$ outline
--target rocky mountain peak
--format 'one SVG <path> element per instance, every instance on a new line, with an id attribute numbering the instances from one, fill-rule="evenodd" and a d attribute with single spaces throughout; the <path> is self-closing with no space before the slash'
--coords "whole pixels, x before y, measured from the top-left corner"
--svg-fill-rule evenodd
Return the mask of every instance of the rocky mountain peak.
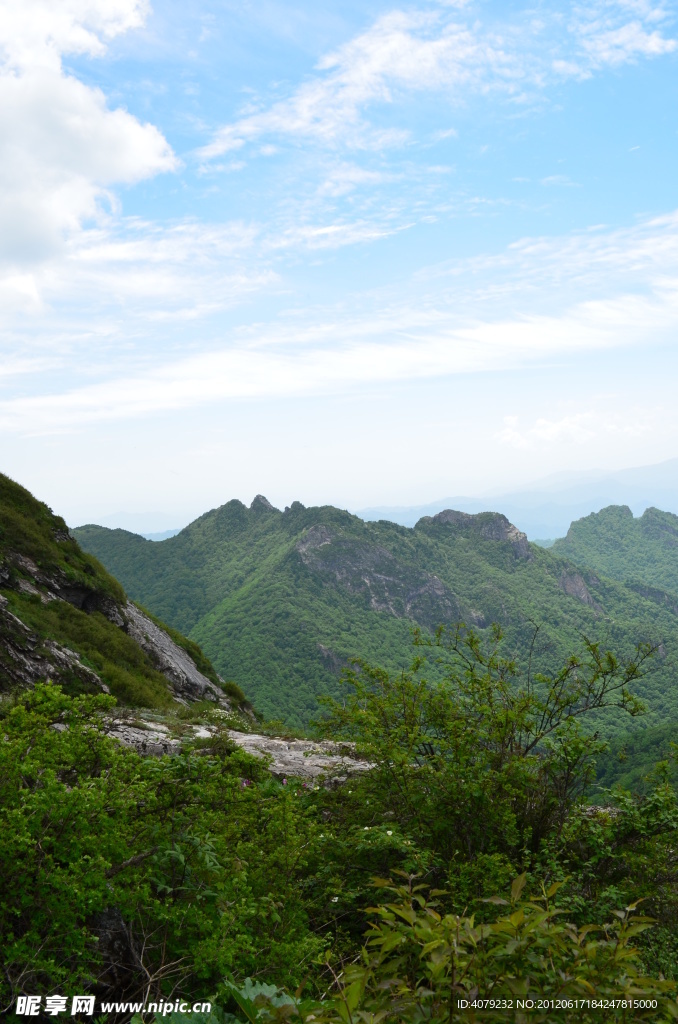
<path id="1" fill-rule="evenodd" d="M 451 525 L 461 532 L 471 533 L 485 540 L 497 541 L 511 544 L 517 557 L 528 559 L 532 559 L 532 554 L 526 534 L 521 531 L 516 527 L 501 513 L 489 512 L 470 514 L 455 510 L 446 509 L 432 517 L 425 517 L 418 522 L 422 524 Z"/>
<path id="2" fill-rule="evenodd" d="M 253 511 L 261 511 L 265 510 L 270 511 L 277 511 L 277 509 L 270 503 L 266 497 L 261 494 L 257 494 L 254 498 L 249 508 Z"/>

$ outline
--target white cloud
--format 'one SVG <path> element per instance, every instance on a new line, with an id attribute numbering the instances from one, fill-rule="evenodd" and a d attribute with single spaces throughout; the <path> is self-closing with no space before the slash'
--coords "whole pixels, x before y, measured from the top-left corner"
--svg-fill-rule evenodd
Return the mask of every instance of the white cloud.
<path id="1" fill-rule="evenodd" d="M 576 183 L 571 180 L 568 176 L 560 174 L 558 175 L 552 175 L 541 179 L 541 184 L 545 186 L 578 187 Z"/>
<path id="2" fill-rule="evenodd" d="M 394 105 L 401 96 L 416 92 L 439 92 L 451 103 L 464 102 L 472 93 L 499 93 L 518 101 L 542 92 L 555 77 L 586 78 L 600 68 L 661 56 L 677 49 L 678 41 L 664 35 L 659 23 L 668 18 L 663 8 L 637 0 L 602 0 L 573 8 L 567 33 L 563 31 L 563 16 L 557 9 L 537 19 L 528 7 L 494 26 L 485 24 L 473 9 L 462 19 L 467 4 L 442 4 L 418 10 L 395 10 L 383 15 L 368 29 L 319 61 L 314 73 L 285 99 L 248 109 L 239 119 L 218 129 L 209 143 L 198 152 L 205 162 L 266 136 L 294 137 L 326 146 L 376 150 L 410 141 L 409 130 L 395 126 L 380 127 L 367 115 L 378 105 Z M 438 142 L 456 133 L 451 128 L 433 134 Z"/>
<path id="3" fill-rule="evenodd" d="M 678 321 L 678 213 L 616 231 L 598 229 L 558 239 L 524 239 L 499 255 L 443 265 L 379 293 L 357 292 L 336 306 L 311 309 L 286 308 L 279 315 L 260 313 L 260 323 L 226 328 L 214 317 L 252 295 L 283 296 L 285 284 L 275 273 L 277 246 L 299 246 L 300 236 L 281 241 L 242 223 L 217 227 L 188 222 L 161 230 L 141 221 L 129 223 L 116 235 L 107 230 L 91 231 L 70 245 L 68 259 L 46 272 L 35 289 L 28 277 L 15 279 L 17 301 L 31 302 L 41 292 L 60 304 L 33 315 L 31 344 L 41 360 L 67 354 L 67 384 L 43 375 L 38 361 L 33 368 L 30 395 L 0 402 L 0 425 L 10 432 L 65 430 L 93 420 L 117 420 L 238 399 L 353 392 L 361 387 L 540 365 L 584 353 L 674 343 Z M 537 429 L 583 436 L 588 421 L 572 420 L 550 428 L 547 421 Z M 202 317 L 201 342 L 180 325 Z M 322 236 L 305 240 L 308 247 L 336 244 Z M 163 346 L 157 346 L 157 322 L 163 322 Z M 534 430 L 525 443 L 537 443 Z"/>
<path id="4" fill-rule="evenodd" d="M 355 190 L 358 186 L 382 184 L 392 176 L 380 172 L 372 171 L 347 162 L 340 162 L 332 167 L 319 189 L 319 194 L 337 197 L 345 195 Z"/>
<path id="5" fill-rule="evenodd" d="M 608 1 L 577 10 L 573 28 L 588 67 L 592 70 L 608 65 L 613 66 L 635 61 L 639 57 L 651 58 L 665 55 L 676 50 L 678 43 L 674 38 L 666 37 L 656 25 L 667 18 L 667 12 L 663 7 L 632 0 L 613 2 Z"/>
<path id="6" fill-rule="evenodd" d="M 170 410 L 180 410 L 226 400 L 339 393 L 369 385 L 510 369 L 574 354 L 641 344 L 666 325 L 674 328 L 678 320 L 678 282 L 663 307 L 657 300 L 630 295 L 575 306 L 560 316 L 516 315 L 492 321 L 476 319 L 476 323 L 452 323 L 450 305 L 412 307 L 400 302 L 358 317 L 334 316 L 304 322 L 295 317 L 287 324 L 274 323 L 234 335 L 215 349 L 172 361 L 150 371 L 136 372 L 60 392 L 0 402 L 0 426 L 11 432 L 58 432 L 86 422 L 127 419 Z M 586 422 L 577 420 L 559 425 L 540 424 L 526 442 L 568 430 L 584 437 Z M 520 440 L 515 428 L 502 439 L 516 445 Z"/>
<path id="7" fill-rule="evenodd" d="M 116 202 L 109 188 L 119 184 L 130 184 L 178 166 L 170 147 L 156 126 L 141 123 L 124 109 L 110 109 L 102 92 L 65 73 L 61 65 L 61 53 L 85 53 L 96 56 L 104 51 L 108 39 L 140 24 L 149 6 L 140 0 L 25 0 L 20 5 L 10 0 L 0 0 L 0 262 L 10 267 L 35 264 L 59 249 L 65 239 Z"/>
<path id="8" fill-rule="evenodd" d="M 20 4 L 13 0 L 0 0 L 0 52 L 5 62 L 13 67 L 32 68 L 38 65 L 47 65 L 59 71 L 61 54 L 77 53 L 99 56 L 105 52 L 106 43 L 117 35 L 142 25 L 150 9 L 149 0 L 21 0 Z"/>
<path id="9" fill-rule="evenodd" d="M 528 425 L 522 425 L 518 416 L 504 416 L 504 428 L 496 437 L 503 445 L 524 451 L 552 450 L 557 446 L 584 446 L 608 436 L 633 440 L 650 435 L 657 429 L 659 420 L 666 420 L 665 409 L 650 410 L 633 408 L 622 412 L 606 409 L 571 412 L 556 419 L 540 417 Z M 607 405 L 613 404 L 605 395 L 600 401 Z M 621 404 L 618 398 L 614 396 L 614 404 Z"/>
<path id="10" fill-rule="evenodd" d="M 392 103 L 399 92 L 443 89 L 461 94 L 462 90 L 484 88 L 490 78 L 505 90 L 516 91 L 524 74 L 515 57 L 504 52 L 501 39 L 490 34 L 480 36 L 471 29 L 434 10 L 416 12 L 392 11 L 378 19 L 373 26 L 321 60 L 316 68 L 319 73 L 300 86 L 290 98 L 258 112 L 249 114 L 238 121 L 219 130 L 210 144 L 201 150 L 200 155 L 206 161 L 264 135 L 293 135 L 312 138 L 327 145 L 343 144 L 356 148 L 381 148 L 407 141 L 408 133 L 401 129 L 378 129 L 364 122 L 363 111 L 370 103 Z"/>

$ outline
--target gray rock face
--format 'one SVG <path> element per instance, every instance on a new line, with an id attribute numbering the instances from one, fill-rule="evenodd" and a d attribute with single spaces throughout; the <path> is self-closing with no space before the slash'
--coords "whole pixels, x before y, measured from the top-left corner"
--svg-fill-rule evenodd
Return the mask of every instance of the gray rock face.
<path id="1" fill-rule="evenodd" d="M 228 730 L 229 739 L 252 755 L 261 758 L 270 757 L 270 772 L 280 778 L 293 778 L 309 781 L 322 780 L 331 784 L 337 784 L 346 781 L 352 774 L 370 769 L 370 763 L 351 757 L 351 745 L 341 745 L 328 741 L 316 742 L 305 740 L 292 740 Z M 160 723 L 130 722 L 121 718 L 112 721 L 108 729 L 109 735 L 146 756 L 159 756 L 177 754 L 181 751 L 182 741 L 172 737 L 168 728 Z M 196 738 L 209 738 L 215 731 L 210 726 L 193 726 L 193 733 Z"/>
<path id="2" fill-rule="evenodd" d="M 483 539 L 511 543 L 516 557 L 531 559 L 532 555 L 527 536 L 516 527 L 503 515 L 499 513 L 488 513 L 470 514 L 458 511 L 446 509 L 432 517 L 426 517 L 418 522 L 449 524 L 476 534 Z"/>
<path id="3" fill-rule="evenodd" d="M 345 781 L 350 775 L 367 770 L 371 767 L 370 763 L 352 758 L 350 745 L 341 745 L 328 741 L 315 742 L 306 740 L 291 740 L 254 734 L 248 734 L 229 730 L 229 738 L 253 756 L 271 758 L 270 771 L 277 776 L 299 778 L 303 780 L 315 780 L 324 776 L 328 781 L 337 783 Z"/>
<path id="4" fill-rule="evenodd" d="M 314 572 L 333 580 L 351 593 L 364 595 L 372 610 L 400 618 L 407 617 L 428 628 L 435 629 L 441 622 L 454 621 L 463 617 L 456 596 L 438 577 L 415 566 L 401 563 L 384 547 L 336 535 L 325 525 L 312 526 L 297 542 L 296 550 L 303 563 Z"/>
<path id="5" fill-rule="evenodd" d="M 132 748 L 142 755 L 151 756 L 162 756 L 180 753 L 182 741 L 172 738 L 168 728 L 158 723 L 151 726 L 132 724 L 123 719 L 115 719 L 110 724 L 108 731 L 109 735 L 124 745 Z"/>
<path id="6" fill-rule="evenodd" d="M 200 672 L 187 652 L 177 645 L 167 633 L 129 601 L 122 609 L 111 596 L 67 579 L 61 572 L 46 574 L 28 557 L 15 553 L 8 556 L 8 563 L 0 562 L 0 585 L 9 585 L 13 570 L 19 570 L 22 575 L 11 585 L 20 592 L 39 597 L 45 605 L 53 601 L 65 601 L 86 613 L 99 612 L 134 639 L 148 656 L 154 667 L 166 677 L 178 702 L 185 703 L 200 700 L 209 700 L 228 708 L 231 704 L 221 689 Z M 6 685 L 30 686 L 39 680 L 51 679 L 57 682 L 62 678 L 74 676 L 91 686 L 108 691 L 97 674 L 82 664 L 76 653 L 50 640 L 42 642 L 14 615 L 8 611 L 6 599 L 0 595 L 0 676 Z"/>
<path id="7" fill-rule="evenodd" d="M 179 647 L 165 631 L 158 626 L 132 603 L 128 602 L 125 609 L 126 631 L 143 649 L 156 667 L 172 684 L 176 698 L 185 702 L 201 700 L 209 700 L 228 706 L 228 701 L 221 689 L 212 682 L 199 671 L 186 651 Z"/>
<path id="8" fill-rule="evenodd" d="M 600 610 L 598 605 L 592 596 L 582 575 L 575 571 L 563 571 L 559 581 L 559 585 L 563 592 L 592 607 L 592 608 Z"/>
<path id="9" fill-rule="evenodd" d="M 30 580 L 20 579 L 17 584 L 17 589 L 40 596 L 44 604 L 52 600 L 61 599 L 88 613 L 99 611 L 118 626 L 123 628 L 124 622 L 114 598 L 100 591 L 75 583 L 60 572 L 49 574 L 42 572 L 36 564 L 28 557 L 15 553 L 10 556 L 12 565 L 29 576 Z"/>
<path id="10" fill-rule="evenodd" d="M 333 536 L 329 528 L 323 525 L 315 525 L 306 531 L 302 537 L 296 542 L 296 549 L 303 557 L 307 552 L 315 550 L 332 542 Z"/>
<path id="11" fill-rule="evenodd" d="M 81 662 L 77 653 L 51 640 L 40 641 L 23 622 L 9 611 L 7 599 L 0 595 L 0 676 L 4 685 L 26 687 L 34 685 L 37 681 L 73 675 L 90 688 L 109 693 L 108 688 L 96 673 Z"/>

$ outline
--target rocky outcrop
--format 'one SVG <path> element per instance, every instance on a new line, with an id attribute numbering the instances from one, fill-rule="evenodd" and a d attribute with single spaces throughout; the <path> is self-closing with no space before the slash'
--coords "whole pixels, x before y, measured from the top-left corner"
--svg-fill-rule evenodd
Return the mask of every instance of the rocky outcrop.
<path id="1" fill-rule="evenodd" d="M 597 610 L 599 610 L 599 606 L 592 596 L 582 575 L 576 571 L 568 570 L 564 570 L 559 581 L 559 585 L 563 592 L 571 596 Z"/>
<path id="2" fill-rule="evenodd" d="M 666 606 L 673 614 L 678 615 L 678 602 L 675 595 L 664 590 L 641 583 L 633 581 L 627 581 L 624 585 L 628 589 L 642 597 L 656 604 Z"/>
<path id="3" fill-rule="evenodd" d="M 221 688 L 199 671 L 189 654 L 174 641 L 168 633 L 130 602 L 121 607 L 111 595 L 99 589 L 71 580 L 61 571 L 44 572 L 27 556 L 11 552 L 0 565 L 0 586 L 39 598 L 45 605 L 55 601 L 64 601 L 88 614 L 99 611 L 115 626 L 125 631 L 145 652 L 154 668 L 165 676 L 171 686 L 175 699 L 182 703 L 200 700 L 209 700 L 230 708 L 230 703 Z M 0 676 L 5 687 L 33 685 L 37 680 L 50 679 L 55 682 L 78 680 L 89 688 L 108 690 L 97 674 L 83 664 L 76 653 L 51 640 L 41 640 L 7 609 L 8 600 L 0 595 Z"/>
<path id="4" fill-rule="evenodd" d="M 257 494 L 250 505 L 250 510 L 255 511 L 271 511 L 276 512 L 278 511 L 268 500 L 264 495 Z"/>
<path id="5" fill-rule="evenodd" d="M 502 514 L 490 512 L 486 513 L 470 514 L 448 509 L 444 510 L 432 517 L 423 517 L 417 525 L 426 524 L 450 525 L 466 532 L 470 532 L 485 540 L 507 543 L 512 546 L 515 557 L 530 560 L 533 556 L 527 536 L 516 527 Z"/>
<path id="6" fill-rule="evenodd" d="M 270 771 L 278 777 L 293 777 L 305 780 L 316 780 L 323 776 L 328 782 L 338 783 L 343 782 L 351 775 L 371 768 L 370 763 L 352 757 L 351 745 L 342 745 L 328 741 L 315 742 L 307 740 L 291 740 L 254 734 L 243 733 L 230 730 L 228 735 L 233 742 L 254 756 L 270 758 Z"/>
<path id="7" fill-rule="evenodd" d="M 297 542 L 296 547 L 297 551 L 303 556 L 310 552 L 322 547 L 332 542 L 333 536 L 330 530 L 325 525 L 315 525 L 306 531 Z M 305 557 L 303 560 L 308 563 L 309 559 Z"/>
<path id="8" fill-rule="evenodd" d="M 341 745 L 330 741 L 315 741 L 274 737 L 229 730 L 227 734 L 230 741 L 257 758 L 268 758 L 271 773 L 280 778 L 295 778 L 307 781 L 322 780 L 331 784 L 340 784 L 357 772 L 368 770 L 371 766 L 368 762 L 355 758 L 350 744 Z M 178 754 L 182 748 L 182 740 L 172 736 L 168 727 L 160 723 L 120 718 L 109 723 L 108 735 L 145 756 L 160 756 Z M 216 731 L 213 726 L 193 726 L 191 738 L 209 739 Z"/>
<path id="9" fill-rule="evenodd" d="M 455 595 L 438 577 L 417 567 L 399 562 L 384 546 L 357 541 L 337 535 L 324 525 L 314 525 L 296 542 L 296 549 L 303 563 L 315 572 L 327 576 L 351 593 L 363 594 L 371 610 L 391 615 L 397 618 L 408 618 L 428 628 L 434 629 L 441 623 L 456 621 L 464 616 Z"/>
<path id="10" fill-rule="evenodd" d="M 125 718 L 112 720 L 107 731 L 109 735 L 124 745 L 134 749 L 139 753 L 146 756 L 160 756 L 176 754 L 181 751 L 181 740 L 172 737 L 169 728 L 159 723 L 150 724 L 136 720 L 131 722 Z"/>
<path id="11" fill-rule="evenodd" d="M 86 690 L 109 692 L 107 687 L 95 672 L 82 663 L 77 653 L 52 640 L 41 640 L 16 616 L 9 611 L 7 599 L 0 594 L 0 689 L 10 690 L 16 687 L 23 688 L 31 686 L 41 680 L 77 679 Z"/>
<path id="12" fill-rule="evenodd" d="M 174 642 L 167 632 L 157 625 L 130 601 L 124 609 L 126 631 L 146 653 L 154 666 L 168 679 L 172 686 L 176 698 L 186 703 L 199 700 L 208 700 L 229 705 L 222 690 L 199 671 L 186 651 Z"/>
<path id="13" fill-rule="evenodd" d="M 2 568 L 4 572 L 0 577 L 0 585 L 7 585 L 14 577 L 14 587 L 20 591 L 40 596 L 44 604 L 59 598 L 87 613 L 99 611 L 116 625 L 121 627 L 125 624 L 115 599 L 99 589 L 70 581 L 63 572 L 57 571 L 45 574 L 28 556 L 12 553 Z"/>

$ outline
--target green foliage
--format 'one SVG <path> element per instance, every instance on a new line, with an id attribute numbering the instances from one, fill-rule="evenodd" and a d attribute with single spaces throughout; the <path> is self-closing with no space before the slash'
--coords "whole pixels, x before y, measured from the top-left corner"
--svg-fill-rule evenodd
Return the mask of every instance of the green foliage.
<path id="1" fill-rule="evenodd" d="M 315 715 L 318 695 L 340 695 L 340 673 L 353 657 L 362 658 L 394 674 L 409 666 L 411 634 L 414 626 L 433 634 L 439 624 L 465 620 L 484 636 L 491 637 L 491 624 L 498 621 L 505 633 L 505 643 L 523 677 L 531 670 L 554 673 L 572 652 L 585 652 L 582 634 L 629 657 L 639 641 L 660 644 L 658 658 L 638 690 L 648 706 L 647 727 L 678 720 L 678 694 L 672 682 L 678 642 L 678 601 L 669 605 L 650 588 L 647 593 L 576 566 L 550 550 L 511 541 L 507 523 L 492 513 L 464 520 L 422 519 L 413 530 L 385 522 L 368 523 L 332 507 L 305 509 L 297 503 L 284 513 L 255 502 L 250 509 L 234 500 L 195 521 L 175 537 L 157 544 L 128 533 L 89 526 L 75 531 L 82 544 L 117 574 L 134 598 L 195 639 L 212 659 L 219 673 L 242 688 L 264 715 L 303 729 Z M 612 716 L 604 725 L 609 736 L 628 729 L 623 716 Z M 535 623 L 542 623 L 537 642 L 533 644 Z"/>
<path id="2" fill-rule="evenodd" d="M 21 620 L 41 637 L 54 640 L 79 654 L 84 664 L 93 669 L 118 700 L 130 706 L 155 707 L 169 707 L 172 701 L 166 678 L 153 667 L 148 656 L 132 638 L 98 611 L 88 613 L 64 601 L 59 600 L 44 604 L 38 596 L 28 596 L 6 591 L 9 607 Z M 68 690 L 77 692 L 81 685 L 76 681 Z"/>
<path id="3" fill-rule="evenodd" d="M 678 782 L 678 766 L 675 743 L 678 738 L 676 723 L 670 722 L 661 725 L 638 728 L 632 732 L 618 734 L 610 743 L 609 748 L 599 759 L 597 775 L 599 784 L 604 788 L 610 786 L 616 782 L 625 789 L 637 792 L 646 792 L 650 787 L 651 770 L 658 761 L 666 762 L 673 782 Z"/>
<path id="4" fill-rule="evenodd" d="M 244 692 L 241 689 L 234 681 L 228 681 L 223 683 L 223 688 L 226 693 L 235 700 L 240 703 L 243 703 L 246 699 Z"/>
<path id="5" fill-rule="evenodd" d="M 504 853 L 513 858 L 537 852 L 544 836 L 560 827 L 595 775 L 595 759 L 605 745 L 581 733 L 579 718 L 613 705 L 635 715 L 642 709 L 628 687 L 639 679 L 651 649 L 641 648 L 636 659 L 622 664 L 611 654 L 588 642 L 586 661 L 572 657 L 554 677 L 538 674 L 521 687 L 516 678 L 516 664 L 500 656 L 501 631 L 496 629 L 492 649 L 485 651 L 477 633 L 458 630 L 450 635 L 440 629 L 433 644 L 418 637 L 419 648 L 441 655 L 443 678 L 432 685 L 424 675 L 428 663 L 417 657 L 410 671 L 395 677 L 362 663 L 345 675 L 352 691 L 340 702 L 327 697 L 323 702 L 328 716 L 318 725 L 327 734 L 353 740 L 360 755 L 375 766 L 364 783 L 402 826 L 415 830 L 425 846 L 445 861 L 459 857 L 471 861 L 480 854 Z"/>
<path id="6" fill-rule="evenodd" d="M 17 661 L 16 651 L 28 644 L 27 653 L 42 657 L 49 670 L 71 694 L 98 691 L 98 683 L 86 673 L 56 662 L 47 642 L 54 641 L 79 655 L 83 664 L 94 671 L 117 698 L 128 705 L 162 708 L 171 705 L 172 697 L 167 678 L 156 670 L 149 655 L 122 629 L 127 598 L 121 585 L 108 574 L 93 556 L 84 552 L 69 532 L 65 522 L 23 488 L 0 473 L 0 582 L 11 613 L 20 620 L 19 625 L 9 616 L 0 614 L 0 692 L 8 691 Z M 200 671 L 219 686 L 219 676 L 196 643 L 170 628 L 171 638 L 188 653 Z M 35 634 L 32 638 L 21 631 L 21 622 Z"/>
<path id="7" fill-rule="evenodd" d="M 665 769 L 660 767 L 646 797 L 616 791 L 613 808 L 589 808 L 582 802 L 600 742 L 587 740 L 575 723 L 612 702 L 637 711 L 631 688 L 641 677 L 643 657 L 623 663 L 591 643 L 586 660 L 571 659 L 552 677 L 533 676 L 526 687 L 517 686 L 514 663 L 501 657 L 499 631 L 488 650 L 474 633 L 439 634 L 435 641 L 419 640 L 413 670 L 395 677 L 365 665 L 353 668 L 348 699 L 330 704 L 323 728 L 338 740 L 351 738 L 375 766 L 333 789 L 269 776 L 266 764 L 216 737 L 206 752 L 187 750 L 175 757 L 142 758 L 105 736 L 110 697 L 71 697 L 48 685 L 0 705 L 0 943 L 4 959 L 0 1007 L 9 1008 L 18 992 L 94 991 L 103 999 L 155 1001 L 177 992 L 187 1001 L 209 1000 L 214 1024 L 248 1020 L 359 1021 L 526 1020 L 516 1012 L 502 1016 L 456 1004 L 460 998 L 662 998 L 661 1012 L 673 1005 L 658 970 L 670 978 L 675 957 L 678 881 L 675 857 L 678 805 Z M 510 910 L 497 912 L 496 892 L 505 892 L 519 871 Z M 659 926 L 630 915 L 638 897 Z M 424 652 L 437 668 L 439 683 L 426 682 Z M 407 879 L 407 884 L 379 883 L 376 908 L 374 879 Z M 577 1009 L 584 1021 L 604 1019 L 587 1007 Z M 535 1020 L 565 1019 L 550 1008 Z M 641 1012 L 617 1019 L 661 1019 Z M 363 944 L 365 912 L 374 919 Z M 541 895 L 521 903 L 523 890 Z"/>
<path id="8" fill-rule="evenodd" d="M 573 522 L 566 537 L 554 542 L 553 551 L 570 559 L 580 565 L 622 581 L 635 582 L 637 592 L 650 597 L 658 603 L 678 606 L 678 516 L 652 508 L 646 509 L 642 516 L 635 518 L 628 506 L 609 506 L 601 511 Z"/>
<path id="9" fill-rule="evenodd" d="M 321 1013 L 321 1020 L 346 1024 L 354 1020 L 429 1021 L 520 1020 L 526 1017 L 518 1011 L 518 999 L 543 1008 L 529 1016 L 532 1021 L 566 1021 L 572 1018 L 572 1000 L 587 1001 L 578 1009 L 577 1018 L 583 1021 L 676 1019 L 669 1009 L 678 1007 L 667 995 L 675 990 L 675 985 L 643 976 L 638 968 L 638 954 L 630 941 L 652 924 L 648 917 L 631 917 L 636 905 L 628 906 L 611 924 L 578 928 L 559 917 L 560 911 L 551 901 L 559 886 L 553 885 L 539 897 L 522 903 L 517 900 L 526 881 L 523 875 L 513 882 L 511 912 L 482 925 L 473 918 L 441 913 L 439 901 L 426 899 L 420 886 L 388 887 L 395 900 L 374 910 L 377 920 L 368 936 L 363 964 L 346 971 L 338 981 L 339 992 L 329 1013 Z M 641 1000 L 648 1008 L 608 1010 L 602 1015 L 595 1002 Z M 499 1000 L 499 1006 L 483 1007 L 479 1000 Z M 495 898 L 494 902 L 506 905 L 508 901 Z"/>
<path id="10" fill-rule="evenodd" d="M 676 1020 L 675 983 L 644 975 L 634 939 L 653 925 L 650 918 L 635 915 L 637 903 L 616 912 L 610 923 L 578 927 L 567 920 L 552 901 L 560 886 L 556 883 L 529 900 L 520 900 L 526 881 L 524 874 L 513 881 L 509 911 L 480 924 L 473 917 L 444 913 L 439 900 L 425 896 L 426 886 L 377 881 L 391 900 L 371 910 L 374 919 L 358 962 L 338 971 L 331 968 L 334 979 L 332 995 L 320 1003 L 301 1002 L 270 987 L 252 986 L 230 989 L 245 1021 L 314 1021 L 320 1024 L 396 1023 L 407 1024 L 487 1021 L 516 1022 L 568 1022 L 574 1015 L 586 1024 L 608 1021 Z M 487 902 L 509 907 L 509 901 L 495 896 Z"/>
<path id="11" fill-rule="evenodd" d="M 8 1009 L 18 992 L 47 993 L 60 990 L 105 992 L 114 984 L 117 999 L 167 993 L 183 982 L 183 993 L 213 991 L 225 975 L 241 978 L 262 973 L 296 986 L 326 943 L 308 927 L 308 911 L 303 895 L 304 881 L 316 861 L 319 825 L 304 793 L 272 781 L 263 763 L 237 750 L 216 758 L 190 754 L 145 760 L 105 736 L 105 718 L 114 703 L 108 696 L 70 698 L 53 686 L 37 686 L 33 692 L 1 705 L 0 782 L 0 939 L 4 971 L 0 985 L 0 1006 Z M 124 947 L 114 967 L 106 960 L 115 944 L 105 937 L 115 923 L 115 942 Z"/>
<path id="12" fill-rule="evenodd" d="M 0 473 L 0 563 L 8 553 L 17 554 L 29 558 L 44 572 L 62 574 L 66 581 L 83 586 L 91 590 L 99 590 L 120 603 L 126 598 L 120 585 L 92 555 L 85 553 L 69 533 L 67 525 L 62 518 L 57 516 L 43 503 L 38 501 L 25 489 L 4 475 Z"/>
<path id="13" fill-rule="evenodd" d="M 642 897 L 645 907 L 668 933 L 675 936 L 678 919 L 678 871 L 673 846 L 678 826 L 678 803 L 675 790 L 666 777 L 665 766 L 660 765 L 655 772 L 649 792 L 645 795 L 632 794 L 617 787 L 609 794 L 607 807 L 574 807 L 562 827 L 547 838 L 540 861 L 549 878 L 570 879 L 559 901 L 582 921 L 591 922 L 594 914 L 608 914 L 621 902 Z M 675 977 L 675 960 L 670 964 L 665 957 L 661 968 L 667 976 Z M 647 963 L 656 968 L 656 958 Z"/>

